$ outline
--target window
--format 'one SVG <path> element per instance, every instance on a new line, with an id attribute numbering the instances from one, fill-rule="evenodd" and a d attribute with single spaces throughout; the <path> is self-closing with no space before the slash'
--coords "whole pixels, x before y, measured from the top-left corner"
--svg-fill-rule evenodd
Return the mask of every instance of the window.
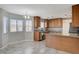
<path id="1" fill-rule="evenodd" d="M 44 28 L 44 22 L 41 22 L 41 26 L 40 24 L 41 28 Z"/>
<path id="2" fill-rule="evenodd" d="M 26 32 L 31 32 L 32 30 L 32 20 L 26 20 Z"/>
<path id="3" fill-rule="evenodd" d="M 10 22 L 10 32 L 18 32 L 16 31 L 20 32 L 18 31 L 23 31 L 23 20 L 21 20 L 11 19 Z M 32 30 L 32 20 L 26 20 L 26 28 L 25 26 L 26 32 L 31 32 Z"/>
<path id="4" fill-rule="evenodd" d="M 23 21 L 21 20 L 17 20 L 17 31 L 23 31 Z"/>
<path id="5" fill-rule="evenodd" d="M 7 17 L 4 17 L 3 20 L 3 33 L 7 33 Z"/>
<path id="6" fill-rule="evenodd" d="M 16 20 L 12 19 L 10 21 L 10 32 L 16 32 Z"/>

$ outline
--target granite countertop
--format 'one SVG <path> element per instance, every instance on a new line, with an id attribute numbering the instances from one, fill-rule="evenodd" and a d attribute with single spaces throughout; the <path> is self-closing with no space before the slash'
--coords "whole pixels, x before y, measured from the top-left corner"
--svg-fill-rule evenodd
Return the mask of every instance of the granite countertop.
<path id="1" fill-rule="evenodd" d="M 68 34 L 60 33 L 47 33 L 47 35 L 52 36 L 52 35 L 61 36 L 70 37 L 79 38 L 79 35 L 76 33 L 66 33 Z"/>

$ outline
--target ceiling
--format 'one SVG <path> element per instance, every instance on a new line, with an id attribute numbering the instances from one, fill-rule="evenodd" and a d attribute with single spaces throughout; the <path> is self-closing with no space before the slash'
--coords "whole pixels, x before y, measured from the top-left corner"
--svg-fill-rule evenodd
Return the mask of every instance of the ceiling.
<path id="1" fill-rule="evenodd" d="M 43 18 L 47 18 L 50 17 L 48 18 L 61 17 L 71 17 L 72 14 L 70 13 L 72 13 L 71 8 L 72 10 L 71 6 L 72 8 L 72 4 L 0 4 L 0 8 L 2 8 L 7 11 L 13 13 L 23 15 L 37 16 L 41 16 Z"/>

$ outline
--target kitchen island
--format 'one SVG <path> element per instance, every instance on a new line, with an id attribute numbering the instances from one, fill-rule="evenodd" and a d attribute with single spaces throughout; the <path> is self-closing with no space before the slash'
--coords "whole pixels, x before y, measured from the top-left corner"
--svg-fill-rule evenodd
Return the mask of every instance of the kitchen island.
<path id="1" fill-rule="evenodd" d="M 73 33 L 75 34 L 71 33 L 67 34 L 59 33 L 46 33 L 46 41 L 45 39 L 46 43 L 46 46 L 50 48 L 53 48 L 64 51 L 71 53 L 79 53 L 79 38 L 78 34 Z"/>

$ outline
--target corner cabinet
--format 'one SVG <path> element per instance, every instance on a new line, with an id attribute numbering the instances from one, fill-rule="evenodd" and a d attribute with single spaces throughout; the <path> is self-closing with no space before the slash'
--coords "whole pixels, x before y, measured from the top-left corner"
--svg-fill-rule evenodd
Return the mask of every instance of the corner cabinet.
<path id="1" fill-rule="evenodd" d="M 79 27 L 79 5 L 73 5 L 72 8 L 72 26 L 75 27 Z"/>

